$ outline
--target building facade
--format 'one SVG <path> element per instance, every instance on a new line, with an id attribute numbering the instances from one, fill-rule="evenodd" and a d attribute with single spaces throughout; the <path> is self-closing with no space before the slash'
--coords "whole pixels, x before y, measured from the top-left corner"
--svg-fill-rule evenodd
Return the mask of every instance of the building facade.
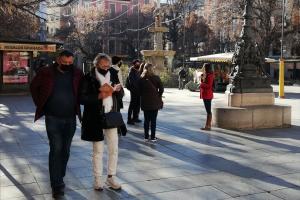
<path id="1" fill-rule="evenodd" d="M 99 24 L 103 25 L 98 28 L 104 31 L 101 36 L 103 39 L 100 43 L 103 52 L 107 53 L 111 55 L 117 55 L 126 56 L 128 53 L 128 45 L 124 44 L 127 38 L 122 33 L 127 29 L 138 29 L 138 19 L 132 21 L 133 16 L 141 15 L 145 10 L 151 10 L 155 5 L 155 0 L 79 0 L 75 1 L 68 6 L 61 9 L 60 13 L 60 26 L 61 28 L 70 26 L 74 25 L 78 30 L 83 32 L 88 29 L 87 25 L 94 25 Z M 130 45 L 137 46 L 135 51 L 139 52 L 138 45 L 138 36 L 136 36 L 136 40 Z M 150 41 L 146 41 L 147 45 Z M 94 17 L 90 16 L 94 14 Z M 131 17 L 130 21 L 128 19 Z"/>
<path id="2" fill-rule="evenodd" d="M 218 53 L 234 51 L 234 45 L 240 34 L 243 25 L 243 21 L 241 17 L 243 12 L 242 11 L 238 1 L 230 0 L 204 0 L 203 16 L 207 22 L 210 28 L 219 40 L 219 48 Z M 286 12 L 284 25 L 283 54 L 287 61 L 285 71 L 286 71 L 285 75 L 287 79 L 300 79 L 300 12 L 300 0 L 290 0 L 286 1 L 285 8 Z M 282 16 L 282 0 L 274 1 L 271 13 L 270 35 L 264 38 L 273 37 L 269 48 L 267 57 L 279 59 L 281 52 L 281 44 L 280 42 L 281 38 Z M 269 64 L 268 71 L 272 77 L 277 81 L 278 77 L 279 71 L 277 62 Z M 272 0 L 260 1 L 261 5 L 259 6 L 267 6 L 267 3 L 273 2 Z M 265 34 L 265 33 L 258 30 L 258 34 Z M 261 43 L 265 41 L 257 41 Z M 255 22 L 253 26 L 256 26 Z"/>

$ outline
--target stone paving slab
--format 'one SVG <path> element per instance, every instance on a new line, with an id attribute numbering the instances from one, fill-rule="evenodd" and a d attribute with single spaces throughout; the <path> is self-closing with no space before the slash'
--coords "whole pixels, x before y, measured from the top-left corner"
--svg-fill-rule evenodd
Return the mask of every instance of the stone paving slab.
<path id="1" fill-rule="evenodd" d="M 216 199 L 214 200 L 222 199 L 226 199 L 230 197 L 231 196 L 227 195 L 213 187 L 209 186 L 205 186 L 201 187 L 198 187 L 173 191 L 157 193 L 156 194 L 138 197 L 135 199 L 144 200 L 170 200 L 168 199 L 177 200 L 181 200 L 185 199 L 194 200 L 207 200 Z"/>
<path id="2" fill-rule="evenodd" d="M 288 188 L 279 190 L 271 191 L 271 194 L 278 197 L 283 199 L 294 200 L 299 200 L 299 188 Z"/>
<path id="3" fill-rule="evenodd" d="M 253 194 L 245 196 L 235 198 L 231 198 L 227 200 L 282 200 L 282 199 L 271 194 L 267 193 L 259 193 L 257 194 Z"/>
<path id="4" fill-rule="evenodd" d="M 167 89 L 165 95 L 165 108 L 159 113 L 158 126 L 158 134 L 159 140 L 156 145 L 146 144 L 143 140 L 143 131 L 142 124 L 128 127 L 129 131 L 128 136 L 120 138 L 118 180 L 122 184 L 123 190 L 118 193 L 107 188 L 102 192 L 93 191 L 92 161 L 91 163 L 92 147 L 91 143 L 80 141 L 80 124 L 77 125 L 77 131 L 73 141 L 70 160 L 65 181 L 67 186 L 65 199 L 91 200 L 96 199 L 106 200 L 125 199 L 129 200 L 140 199 L 153 199 L 158 200 L 171 199 L 188 200 L 215 199 L 229 199 L 250 200 L 254 199 L 271 200 L 283 199 L 290 200 L 300 200 L 300 194 L 300 87 L 287 87 L 286 99 L 276 99 L 277 103 L 292 105 L 292 119 L 293 127 L 289 129 L 279 129 L 239 132 L 215 128 L 210 132 L 199 131 L 205 119 L 205 111 L 198 93 L 194 93 L 172 89 Z M 48 166 L 48 156 L 49 148 L 43 120 L 33 123 L 34 107 L 29 96 L 0 96 L 0 200 L 20 199 L 52 199 L 49 183 Z M 224 94 L 215 94 L 214 106 L 224 100 Z M 129 97 L 127 93 L 125 100 L 124 118 L 128 105 Z M 106 164 L 104 164 L 104 175 L 106 172 Z M 107 154 L 103 160 L 107 162 Z"/>

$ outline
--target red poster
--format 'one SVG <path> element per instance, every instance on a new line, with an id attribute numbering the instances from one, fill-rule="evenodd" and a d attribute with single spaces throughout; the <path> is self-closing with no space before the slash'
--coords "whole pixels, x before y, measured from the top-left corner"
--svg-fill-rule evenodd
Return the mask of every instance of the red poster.
<path id="1" fill-rule="evenodd" d="M 28 83 L 29 65 L 29 56 L 28 52 L 4 52 L 3 55 L 3 83 L 11 84 L 16 83 Z"/>

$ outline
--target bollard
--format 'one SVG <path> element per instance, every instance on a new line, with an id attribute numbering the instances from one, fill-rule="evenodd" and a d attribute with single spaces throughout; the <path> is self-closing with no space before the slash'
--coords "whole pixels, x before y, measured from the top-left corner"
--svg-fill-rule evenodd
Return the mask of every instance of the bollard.
<path id="1" fill-rule="evenodd" d="M 279 98 L 284 98 L 284 69 L 285 71 L 284 63 L 284 59 L 282 58 L 280 59 L 279 68 Z"/>

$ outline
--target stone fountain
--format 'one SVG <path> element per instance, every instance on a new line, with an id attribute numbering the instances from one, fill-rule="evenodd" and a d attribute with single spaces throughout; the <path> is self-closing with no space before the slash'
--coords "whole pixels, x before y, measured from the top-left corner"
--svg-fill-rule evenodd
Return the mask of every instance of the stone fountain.
<path id="1" fill-rule="evenodd" d="M 154 34 L 154 50 L 142 50 L 141 53 L 143 56 L 146 62 L 152 63 L 156 68 L 156 72 L 158 73 L 162 72 L 165 68 L 165 67 L 170 68 L 172 67 L 172 64 L 174 56 L 176 52 L 171 50 L 170 49 L 169 45 L 167 45 L 166 49 L 164 49 L 163 42 L 163 34 L 167 32 L 168 32 L 168 28 L 162 26 L 161 19 L 161 13 L 159 4 L 160 4 L 158 0 L 158 13 L 155 17 L 155 26 L 148 29 L 148 31 Z"/>

